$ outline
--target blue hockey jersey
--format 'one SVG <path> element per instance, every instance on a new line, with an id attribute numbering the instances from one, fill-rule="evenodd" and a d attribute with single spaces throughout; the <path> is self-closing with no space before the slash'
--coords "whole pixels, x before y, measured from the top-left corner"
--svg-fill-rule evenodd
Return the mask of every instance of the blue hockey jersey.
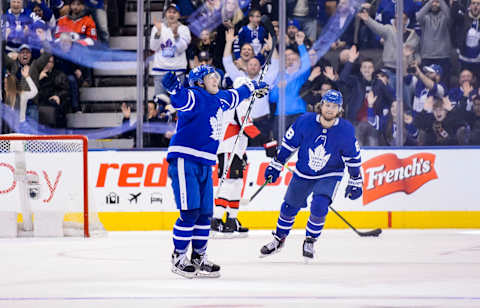
<path id="1" fill-rule="evenodd" d="M 338 118 L 334 125 L 328 129 L 322 127 L 318 114 L 308 112 L 301 116 L 296 121 L 287 131 L 284 136 L 277 160 L 284 164 L 293 153 L 298 150 L 298 157 L 295 173 L 300 177 L 308 179 L 315 179 L 327 177 L 337 177 L 340 181 L 344 173 L 345 166 L 359 170 L 361 163 L 360 148 L 355 136 L 354 128 L 351 123 L 344 119 Z"/>
<path id="2" fill-rule="evenodd" d="M 237 89 L 225 90 L 221 90 L 214 96 L 201 87 L 183 88 L 171 96 L 171 103 L 177 109 L 178 117 L 176 132 L 172 138 L 168 149 L 167 160 L 180 157 L 196 161 L 202 164 L 211 165 L 215 165 L 217 157 L 216 154 L 219 144 L 219 140 L 223 137 L 222 118 L 223 110 L 233 109 L 242 101 L 250 96 L 251 90 L 245 85 Z"/>

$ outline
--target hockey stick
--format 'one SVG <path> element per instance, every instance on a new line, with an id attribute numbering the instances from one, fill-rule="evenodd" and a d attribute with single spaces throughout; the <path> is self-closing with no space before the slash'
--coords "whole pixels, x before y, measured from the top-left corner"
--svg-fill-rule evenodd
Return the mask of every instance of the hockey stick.
<path id="1" fill-rule="evenodd" d="M 256 96 L 254 91 L 252 95 L 249 105 L 244 118 L 242 122 L 240 130 L 235 139 L 232 149 L 230 153 L 234 153 L 236 147 L 238 143 L 239 138 L 243 135 L 244 130 L 255 101 Z M 261 70 L 259 79 L 259 83 L 263 81 L 264 76 L 266 72 L 275 49 L 276 41 L 276 37 L 273 30 L 272 38 L 272 47 L 270 51 L 265 60 L 265 62 Z M 234 155 L 230 155 L 229 159 L 226 164 L 221 178 L 220 178 L 216 194 L 215 199 L 219 196 L 221 189 L 233 161 Z M 262 18 L 262 22 L 265 24 L 270 24 L 265 28 L 269 31 L 274 29 L 268 17 L 264 15 Z"/>
<path id="2" fill-rule="evenodd" d="M 242 205 L 246 205 L 250 203 L 263 189 L 267 184 L 271 183 L 272 180 L 271 175 L 257 190 L 249 199 L 241 199 L 240 202 Z"/>
<path id="3" fill-rule="evenodd" d="M 328 205 L 329 209 L 331 210 L 357 234 L 362 237 L 369 237 L 369 236 L 373 237 L 377 237 L 382 233 L 382 229 L 378 228 L 373 230 L 363 232 L 358 230 L 353 226 L 339 213 L 330 205 Z M 285 164 L 285 167 L 289 172 L 294 173 L 292 169 Z"/>
<path id="4" fill-rule="evenodd" d="M 378 228 L 373 230 L 363 232 L 359 231 L 354 227 L 341 215 L 332 207 L 329 204 L 329 209 L 331 210 L 357 234 L 362 237 L 366 237 L 370 236 L 373 237 L 377 237 L 382 233 L 382 229 Z"/>

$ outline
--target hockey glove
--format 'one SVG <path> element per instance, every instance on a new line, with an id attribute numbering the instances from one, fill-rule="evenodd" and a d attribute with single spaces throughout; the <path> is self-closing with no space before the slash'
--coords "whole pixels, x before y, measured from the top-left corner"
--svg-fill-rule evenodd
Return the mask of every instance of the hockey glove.
<path id="1" fill-rule="evenodd" d="M 180 82 L 174 72 L 169 72 L 163 77 L 162 82 L 162 84 L 169 94 L 174 95 L 181 87 L 181 86 Z"/>
<path id="2" fill-rule="evenodd" d="M 246 85 L 250 90 L 250 91 L 254 93 L 257 98 L 260 98 L 268 94 L 269 88 L 268 84 L 262 81 L 260 82 L 254 81 L 256 80 L 252 80 L 248 82 L 247 81 Z"/>
<path id="3" fill-rule="evenodd" d="M 347 197 L 352 200 L 355 200 L 359 198 L 362 194 L 363 179 L 362 178 L 360 174 L 359 176 L 355 177 L 351 177 L 349 178 L 347 187 L 345 193 L 345 197 Z"/>
<path id="4" fill-rule="evenodd" d="M 278 144 L 276 140 L 272 140 L 264 144 L 263 145 L 263 146 L 266 152 L 266 156 L 272 158 L 276 158 L 277 154 L 277 150 Z"/>
<path id="5" fill-rule="evenodd" d="M 272 160 L 272 161 L 266 169 L 264 175 L 265 180 L 267 181 L 270 179 L 271 179 L 271 183 L 275 183 L 278 178 L 283 168 L 283 165 L 279 162 L 275 160 Z"/>

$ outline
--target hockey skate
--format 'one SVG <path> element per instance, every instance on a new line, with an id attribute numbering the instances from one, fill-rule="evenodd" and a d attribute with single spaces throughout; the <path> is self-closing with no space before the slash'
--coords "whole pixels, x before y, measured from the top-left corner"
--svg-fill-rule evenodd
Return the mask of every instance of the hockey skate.
<path id="1" fill-rule="evenodd" d="M 314 249 L 314 244 L 316 241 L 316 239 L 312 237 L 308 236 L 307 236 L 303 244 L 303 256 L 305 260 L 306 264 L 314 259 L 315 250 Z"/>
<path id="2" fill-rule="evenodd" d="M 248 233 L 249 229 L 245 227 L 242 226 L 240 222 L 237 218 L 229 218 L 228 213 L 227 215 L 227 219 L 224 226 L 226 230 L 233 230 L 234 234 L 234 238 L 235 237 L 243 238 L 248 236 Z"/>
<path id="3" fill-rule="evenodd" d="M 285 238 L 281 238 L 277 236 L 273 231 L 272 233 L 274 237 L 273 241 L 263 246 L 260 251 L 260 256 L 261 258 L 280 252 L 280 251 L 283 247 L 285 240 Z"/>
<path id="4" fill-rule="evenodd" d="M 216 278 L 220 277 L 220 266 L 216 264 L 215 264 L 207 259 L 207 255 L 206 253 L 202 254 L 199 254 L 194 251 L 192 251 L 191 261 L 194 266 L 196 270 L 196 277 L 203 278 Z"/>
<path id="5" fill-rule="evenodd" d="M 196 276 L 196 269 L 194 265 L 188 259 L 186 255 L 187 254 L 178 254 L 180 253 L 174 251 L 172 255 L 172 269 L 171 267 L 172 272 L 179 275 L 190 279 Z"/>
<path id="6" fill-rule="evenodd" d="M 216 218 L 212 218 L 211 223 L 211 227 L 210 238 L 233 238 L 234 236 L 234 230 L 231 228 L 226 228 L 225 223 L 221 220 L 223 219 Z"/>

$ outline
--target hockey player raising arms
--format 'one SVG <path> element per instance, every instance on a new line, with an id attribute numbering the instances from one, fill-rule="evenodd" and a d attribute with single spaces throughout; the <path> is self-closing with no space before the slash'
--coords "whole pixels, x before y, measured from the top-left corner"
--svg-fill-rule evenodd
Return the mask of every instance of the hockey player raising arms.
<path id="1" fill-rule="evenodd" d="M 177 207 L 180 211 L 180 216 L 173 227 L 173 235 L 174 251 L 172 255 L 172 272 L 191 279 L 196 276 L 215 277 L 220 277 L 220 267 L 207 259 L 206 252 L 210 229 L 210 222 L 213 212 L 213 198 L 212 165 L 216 165 L 216 154 L 222 133 L 222 112 L 236 107 L 243 99 L 248 98 L 255 90 L 266 89 L 266 84 L 253 81 L 236 89 L 230 90 L 219 90 L 220 77 L 213 67 L 206 65 L 202 65 L 190 71 L 189 78 L 190 88 L 183 88 L 174 73 L 168 72 L 162 80 L 163 85 L 171 95 L 171 102 L 178 112 L 177 132 L 172 138 L 168 150 L 167 159 L 169 163 L 168 174 L 172 181 L 172 186 Z M 191 241 L 192 245 L 191 261 L 186 254 Z"/>
<path id="2" fill-rule="evenodd" d="M 277 158 L 272 161 L 265 171 L 265 180 L 271 178 L 272 182 L 276 181 L 284 165 L 292 154 L 298 150 L 298 157 L 295 173 L 289 185 L 281 207 L 276 229 L 273 240 L 261 248 L 261 258 L 280 251 L 294 223 L 295 218 L 300 209 L 307 207 L 307 197 L 313 192 L 309 217 L 306 228 L 306 238 L 303 244 L 303 255 L 307 261 L 314 258 L 314 244 L 320 235 L 324 225 L 329 206 L 333 201 L 338 186 L 343 176 L 346 165 L 350 176 L 344 196 L 354 200 L 362 196 L 362 177 L 360 171 L 361 158 L 359 145 L 355 137 L 354 129 L 351 123 L 338 117 L 342 106 L 342 96 L 340 92 L 335 90 L 329 90 L 323 95 L 319 108 L 319 114 L 313 113 L 305 113 L 288 129 L 284 136 Z"/>

